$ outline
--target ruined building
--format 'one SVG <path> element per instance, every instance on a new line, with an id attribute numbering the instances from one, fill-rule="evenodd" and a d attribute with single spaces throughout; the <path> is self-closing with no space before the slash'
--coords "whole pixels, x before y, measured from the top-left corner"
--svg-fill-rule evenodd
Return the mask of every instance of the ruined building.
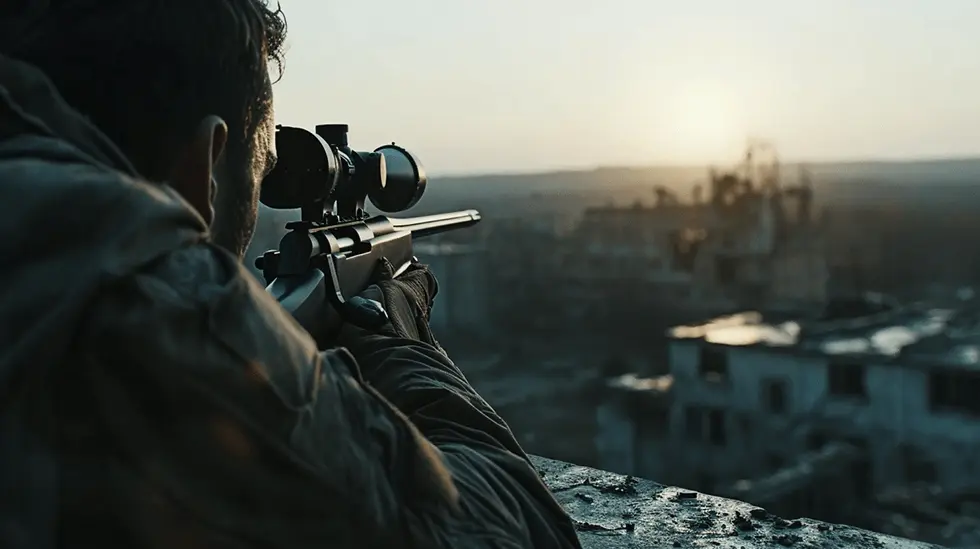
<path id="1" fill-rule="evenodd" d="M 839 316 L 835 310 L 809 317 L 765 318 L 757 313 L 744 313 L 671 330 L 669 375 L 654 379 L 620 378 L 612 383 L 606 404 L 599 411 L 600 466 L 748 501 L 779 513 L 847 523 L 951 546 L 975 546 L 980 528 L 980 411 L 980 317 L 971 301 L 952 309 L 921 304 L 902 306 L 876 298 L 861 315 Z"/>
<path id="2" fill-rule="evenodd" d="M 827 296 L 827 268 L 823 244 L 823 226 L 813 212 L 813 192 L 806 170 L 801 168 L 796 184 L 789 185 L 780 178 L 778 159 L 761 162 L 751 147 L 744 162 L 735 169 L 724 173 L 711 171 L 708 192 L 698 185 L 687 202 L 663 186 L 654 189 L 654 202 L 619 206 L 612 205 L 585 209 L 574 228 L 560 234 L 506 226 L 499 227 L 490 247 L 497 284 L 515 295 L 541 301 L 540 314 L 552 316 L 544 324 L 582 325 L 589 322 L 609 328 L 627 326 L 665 327 L 668 323 L 749 307 L 796 309 L 823 305 Z"/>

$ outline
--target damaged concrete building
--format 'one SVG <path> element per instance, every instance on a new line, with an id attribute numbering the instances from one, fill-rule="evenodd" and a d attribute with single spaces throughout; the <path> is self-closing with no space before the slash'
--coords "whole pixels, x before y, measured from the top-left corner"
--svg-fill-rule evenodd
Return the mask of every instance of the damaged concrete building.
<path id="1" fill-rule="evenodd" d="M 696 185 L 690 199 L 684 200 L 665 187 L 654 187 L 653 200 L 631 204 L 588 207 L 573 226 L 546 236 L 524 227 L 519 234 L 510 224 L 499 228 L 490 246 L 498 287 L 507 287 L 512 295 L 528 296 L 521 303 L 542 301 L 537 309 L 551 315 L 545 324 L 599 325 L 607 328 L 686 320 L 744 307 L 793 308 L 820 306 L 827 300 L 828 274 L 821 218 L 813 213 L 813 193 L 807 170 L 801 167 L 793 182 L 781 180 L 778 160 L 760 161 L 756 149 L 750 148 L 745 161 L 729 172 L 710 172 L 708 189 Z"/>
<path id="2" fill-rule="evenodd" d="M 819 517 L 954 546 L 951 541 L 980 531 L 980 516 L 976 507 L 980 487 L 980 316 L 969 302 L 954 309 L 917 305 L 903 306 L 874 298 L 862 315 L 840 317 L 840 309 L 808 318 L 765 317 L 757 313 L 743 313 L 670 330 L 669 375 L 647 380 L 627 376 L 612 380 L 598 417 L 600 466 L 760 504 L 783 514 Z"/>

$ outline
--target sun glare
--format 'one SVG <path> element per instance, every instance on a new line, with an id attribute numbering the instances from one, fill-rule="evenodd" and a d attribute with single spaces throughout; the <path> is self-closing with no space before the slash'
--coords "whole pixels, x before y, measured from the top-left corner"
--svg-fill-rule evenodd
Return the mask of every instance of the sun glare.
<path id="1" fill-rule="evenodd" d="M 734 110 L 723 94 L 707 92 L 703 90 L 690 90 L 677 96 L 669 112 L 670 121 L 665 128 L 673 134 L 673 143 L 676 155 L 683 161 L 709 162 L 728 156 L 729 152 L 742 146 L 745 138 L 737 124 Z"/>

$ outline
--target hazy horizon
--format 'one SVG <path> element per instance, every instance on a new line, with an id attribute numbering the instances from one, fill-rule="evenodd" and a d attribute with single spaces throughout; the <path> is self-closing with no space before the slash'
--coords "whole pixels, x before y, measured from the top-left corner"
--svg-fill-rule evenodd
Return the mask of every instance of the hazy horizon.
<path id="1" fill-rule="evenodd" d="M 691 170 L 695 169 L 703 170 L 715 167 L 722 170 L 734 167 L 743 157 L 735 156 L 727 161 L 698 164 L 655 164 L 615 165 L 557 166 L 549 168 L 533 168 L 525 170 L 516 169 L 512 170 L 501 169 L 496 171 L 452 171 L 448 172 L 429 169 L 425 159 L 421 159 L 429 176 L 448 177 L 518 176 L 570 172 L 581 172 L 607 170 Z M 949 156 L 890 158 L 855 158 L 798 160 L 788 159 L 781 159 L 782 166 L 827 166 L 920 164 L 954 162 L 980 162 L 980 154 L 972 156 Z"/>
<path id="2" fill-rule="evenodd" d="M 749 136 L 771 141 L 788 163 L 835 163 L 980 158 L 980 45 L 973 25 L 980 20 L 980 3 L 963 0 L 827 0 L 821 3 L 792 4 L 770 0 L 696 0 L 682 5 L 655 0 L 608 0 L 600 4 L 581 0 L 501 0 L 480 3 L 431 0 L 403 3 L 387 0 L 346 4 L 308 0 L 281 0 L 290 26 L 285 74 L 275 89 L 278 123 L 310 127 L 325 122 L 350 123 L 352 145 L 363 150 L 394 140 L 416 152 L 432 175 L 517 174 L 616 167 L 688 167 L 737 163 Z"/>

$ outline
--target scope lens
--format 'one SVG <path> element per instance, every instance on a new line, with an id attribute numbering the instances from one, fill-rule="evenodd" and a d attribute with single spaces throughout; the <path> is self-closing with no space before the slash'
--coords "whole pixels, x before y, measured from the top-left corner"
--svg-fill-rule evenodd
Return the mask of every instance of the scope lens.
<path id="1" fill-rule="evenodd" d="M 386 174 L 388 179 L 394 179 L 400 181 L 407 181 L 416 182 L 418 176 L 416 170 L 414 161 L 401 150 L 394 148 L 387 147 L 377 151 L 382 153 L 385 160 Z"/>
<path id="2" fill-rule="evenodd" d="M 372 203 L 384 212 L 396 212 L 405 210 L 415 205 L 421 197 L 425 189 L 426 183 L 426 176 L 420 163 L 411 153 L 395 144 L 380 147 L 374 151 L 382 154 L 384 159 L 383 166 L 386 172 L 384 187 L 369 194 Z"/>

